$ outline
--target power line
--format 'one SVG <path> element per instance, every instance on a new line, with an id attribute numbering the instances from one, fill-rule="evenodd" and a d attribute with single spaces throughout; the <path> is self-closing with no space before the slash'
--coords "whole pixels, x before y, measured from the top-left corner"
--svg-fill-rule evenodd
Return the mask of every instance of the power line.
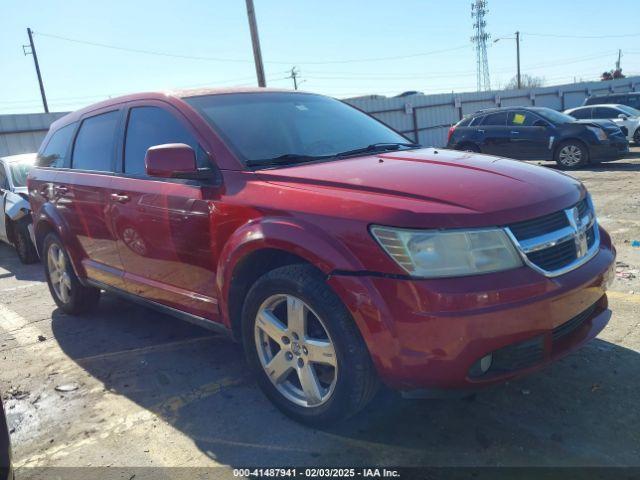
<path id="1" fill-rule="evenodd" d="M 593 39 L 616 38 L 623 38 L 640 36 L 640 33 L 617 34 L 609 35 L 577 35 L 555 34 L 538 33 L 526 32 L 521 33 L 531 36 L 547 37 L 558 38 L 564 38 L 587 39 Z"/>
<path id="2" fill-rule="evenodd" d="M 71 38 L 58 35 L 39 32 L 33 32 L 34 34 L 59 40 L 85 45 L 134 53 L 173 58 L 178 58 L 191 60 L 224 62 L 243 63 L 253 63 L 252 60 L 237 59 L 205 56 L 197 56 L 180 54 L 151 50 L 132 48 L 79 39 Z M 439 54 L 469 48 L 465 45 L 461 46 L 412 54 L 392 56 L 368 58 L 342 59 L 337 60 L 294 62 L 298 64 L 313 65 L 372 62 L 404 59 Z M 292 61 L 268 61 L 263 63 L 285 65 L 291 65 Z"/>

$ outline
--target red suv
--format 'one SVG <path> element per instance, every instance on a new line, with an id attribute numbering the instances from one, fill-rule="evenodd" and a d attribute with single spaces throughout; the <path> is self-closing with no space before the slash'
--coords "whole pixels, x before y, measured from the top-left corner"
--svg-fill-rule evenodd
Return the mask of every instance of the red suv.
<path id="1" fill-rule="evenodd" d="M 527 373 L 561 357 L 598 334 L 610 318 L 605 291 L 616 255 L 608 234 L 598 225 L 591 200 L 581 182 L 551 170 L 497 157 L 420 147 L 371 117 L 335 99 L 314 94 L 260 89 L 139 94 L 106 101 L 70 114 L 52 124 L 28 183 L 36 238 L 52 296 L 62 311 L 75 314 L 96 306 L 102 289 L 113 292 L 209 328 L 223 330 L 244 343 L 247 359 L 266 395 L 285 413 L 303 422 L 319 423 L 350 415 L 365 406 L 380 382 L 413 396 L 433 395 L 443 388 L 467 391 Z"/>

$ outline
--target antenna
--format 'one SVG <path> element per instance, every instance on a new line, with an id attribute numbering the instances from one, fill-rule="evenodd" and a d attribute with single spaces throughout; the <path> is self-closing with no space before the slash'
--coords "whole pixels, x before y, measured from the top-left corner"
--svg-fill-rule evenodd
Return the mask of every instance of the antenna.
<path id="1" fill-rule="evenodd" d="M 491 89 L 487 53 L 487 42 L 491 35 L 485 31 L 486 23 L 484 19 L 487 12 L 487 0 L 475 0 L 471 5 L 471 15 L 474 21 L 473 25 L 474 33 L 470 40 L 475 44 L 477 69 L 477 91 L 485 90 L 486 91 Z"/>

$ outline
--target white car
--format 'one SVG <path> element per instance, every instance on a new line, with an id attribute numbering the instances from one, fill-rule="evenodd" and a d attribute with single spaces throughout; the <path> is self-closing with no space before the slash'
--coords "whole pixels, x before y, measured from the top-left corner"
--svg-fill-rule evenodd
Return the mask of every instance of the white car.
<path id="1" fill-rule="evenodd" d="M 640 144 L 640 110 L 621 104 L 598 104 L 596 105 L 588 105 L 566 110 L 564 113 L 569 115 L 577 119 L 606 119 L 610 120 L 619 126 L 629 141 L 633 141 L 636 145 Z"/>
<path id="2" fill-rule="evenodd" d="M 24 154 L 0 158 L 0 240 L 15 246 L 20 260 L 24 263 L 34 263 L 39 259 L 33 242 L 31 213 L 26 182 L 29 171 L 34 165 L 36 154 Z"/>

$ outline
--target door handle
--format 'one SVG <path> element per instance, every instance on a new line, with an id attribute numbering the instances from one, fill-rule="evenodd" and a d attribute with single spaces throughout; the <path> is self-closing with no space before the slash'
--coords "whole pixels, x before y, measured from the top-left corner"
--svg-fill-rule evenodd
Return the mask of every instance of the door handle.
<path id="1" fill-rule="evenodd" d="M 56 196 L 60 196 L 65 195 L 69 191 L 68 187 L 67 187 L 63 185 L 55 185 L 53 189 Z"/>
<path id="2" fill-rule="evenodd" d="M 483 134 L 485 133 L 485 130 L 481 129 L 478 129 L 477 132 Z"/>
<path id="3" fill-rule="evenodd" d="M 514 134 L 518 134 L 521 132 L 517 131 L 512 131 L 509 133 Z"/>
<path id="4" fill-rule="evenodd" d="M 110 195 L 112 199 L 120 203 L 125 203 L 129 201 L 130 199 L 129 195 L 113 193 Z"/>

